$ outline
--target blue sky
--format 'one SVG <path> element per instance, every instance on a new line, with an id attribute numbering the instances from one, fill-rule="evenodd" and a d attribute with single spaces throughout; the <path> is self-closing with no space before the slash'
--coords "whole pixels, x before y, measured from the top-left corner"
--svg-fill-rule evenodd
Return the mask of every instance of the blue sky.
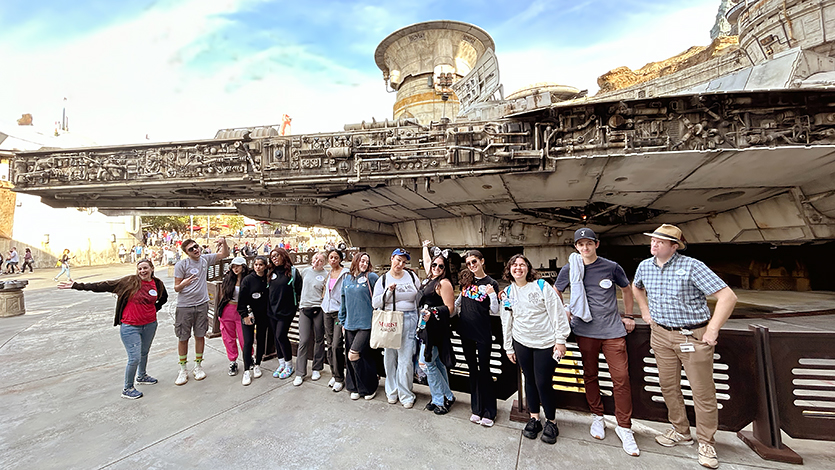
<path id="1" fill-rule="evenodd" d="M 34 115 L 36 125 L 49 127 L 60 118 L 65 96 L 72 130 L 106 144 L 145 140 L 176 140 L 212 137 L 218 128 L 278 123 L 283 113 L 293 116 L 293 133 L 339 130 L 344 123 L 390 117 L 394 96 L 386 92 L 372 55 L 378 43 L 390 33 L 415 22 L 446 19 L 475 23 L 493 36 L 506 94 L 533 82 L 551 81 L 596 91 L 596 77 L 617 66 L 641 67 L 646 62 L 665 59 L 691 46 L 707 44 L 720 0 L 662 1 L 637 0 L 537 1 L 382 2 L 249 0 L 118 1 L 82 0 L 74 2 L 4 0 L 0 5 L 0 57 L 5 69 L 0 82 L 0 120 L 11 121 L 28 112 Z"/>

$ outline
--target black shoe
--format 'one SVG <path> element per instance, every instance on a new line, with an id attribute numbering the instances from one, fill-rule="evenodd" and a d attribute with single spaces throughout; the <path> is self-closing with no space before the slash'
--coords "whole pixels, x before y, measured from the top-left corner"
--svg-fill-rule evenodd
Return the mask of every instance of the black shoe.
<path id="1" fill-rule="evenodd" d="M 548 444 L 555 444 L 557 437 L 559 434 L 559 430 L 555 422 L 548 421 L 546 420 L 541 438 L 542 441 Z"/>
<path id="2" fill-rule="evenodd" d="M 453 395 L 453 398 L 451 399 L 446 399 L 448 398 L 444 397 L 444 406 L 448 409 L 455 403 L 456 399 Z"/>
<path id="3" fill-rule="evenodd" d="M 530 439 L 536 439 L 538 435 L 543 429 L 541 422 L 536 418 L 532 417 L 522 432 L 523 436 Z"/>
<path id="4" fill-rule="evenodd" d="M 429 411 L 433 411 L 433 412 L 437 409 L 437 405 L 435 405 L 431 402 L 428 402 L 424 409 Z"/>
<path id="5" fill-rule="evenodd" d="M 228 374 L 230 376 L 234 376 L 236 375 L 238 371 L 238 367 L 237 362 L 232 362 L 229 367 Z"/>
<path id="6" fill-rule="evenodd" d="M 443 406 L 435 406 L 434 410 L 433 410 L 436 415 L 442 415 L 446 414 L 450 411 L 449 410 L 446 406 L 442 405 Z"/>

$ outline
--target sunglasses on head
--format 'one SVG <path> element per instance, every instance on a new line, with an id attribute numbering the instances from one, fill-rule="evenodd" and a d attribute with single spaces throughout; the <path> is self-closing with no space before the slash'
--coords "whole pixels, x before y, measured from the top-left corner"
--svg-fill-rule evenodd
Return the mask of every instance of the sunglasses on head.
<path id="1" fill-rule="evenodd" d="M 441 263 L 432 263 L 431 266 L 431 268 L 436 268 L 443 269 L 444 267 L 445 266 Z"/>

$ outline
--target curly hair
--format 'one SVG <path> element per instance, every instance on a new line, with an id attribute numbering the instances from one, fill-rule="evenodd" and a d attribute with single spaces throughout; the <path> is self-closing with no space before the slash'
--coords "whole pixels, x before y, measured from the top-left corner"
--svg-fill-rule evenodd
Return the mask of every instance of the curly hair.
<path id="1" fill-rule="evenodd" d="M 510 258 L 505 267 L 503 273 L 503 279 L 510 282 L 514 282 L 514 279 L 510 272 L 510 269 L 517 259 L 523 259 L 527 266 L 528 270 L 526 277 L 526 282 L 532 282 L 537 279 L 539 276 L 536 270 L 532 266 L 531 262 L 522 254 L 516 254 Z"/>
<path id="2" fill-rule="evenodd" d="M 458 277 L 459 285 L 462 290 L 474 284 L 475 280 L 475 276 L 473 272 L 467 269 L 466 269 L 459 272 Z"/>

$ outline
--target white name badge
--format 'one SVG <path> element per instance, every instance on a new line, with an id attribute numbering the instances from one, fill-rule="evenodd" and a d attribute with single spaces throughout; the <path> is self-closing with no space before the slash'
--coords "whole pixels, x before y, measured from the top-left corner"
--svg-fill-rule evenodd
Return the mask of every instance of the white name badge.
<path id="1" fill-rule="evenodd" d="M 199 269 L 195 268 L 191 268 L 189 271 L 189 273 L 193 275 L 197 275 L 199 273 Z"/>
<path id="2" fill-rule="evenodd" d="M 611 280 L 609 279 L 603 279 L 599 282 L 599 286 L 602 288 L 607 289 L 611 288 L 613 284 Z"/>
<path id="3" fill-rule="evenodd" d="M 261 297 L 261 293 L 257 292 L 256 292 L 252 294 L 252 298 L 255 299 L 260 299 Z"/>
<path id="4" fill-rule="evenodd" d="M 684 343 L 680 343 L 680 350 L 685 353 L 690 353 L 695 352 L 695 347 L 693 343 L 686 342 Z"/>
<path id="5" fill-rule="evenodd" d="M 157 296 L 158 293 L 157 292 L 155 289 L 150 289 L 149 291 L 149 295 L 153 296 Z"/>
<path id="6" fill-rule="evenodd" d="M 277 278 L 277 274 L 273 273 L 271 279 L 275 280 Z"/>
<path id="7" fill-rule="evenodd" d="M 316 277 L 316 280 L 320 282 L 323 281 L 324 281 L 324 277 L 320 275 Z"/>
<path id="8" fill-rule="evenodd" d="M 360 284 L 365 284 L 367 281 L 368 280 L 364 277 L 360 278 L 356 281 Z"/>
<path id="9" fill-rule="evenodd" d="M 684 276 L 686 273 L 685 269 L 680 269 L 676 271 L 675 274 L 679 276 Z"/>

